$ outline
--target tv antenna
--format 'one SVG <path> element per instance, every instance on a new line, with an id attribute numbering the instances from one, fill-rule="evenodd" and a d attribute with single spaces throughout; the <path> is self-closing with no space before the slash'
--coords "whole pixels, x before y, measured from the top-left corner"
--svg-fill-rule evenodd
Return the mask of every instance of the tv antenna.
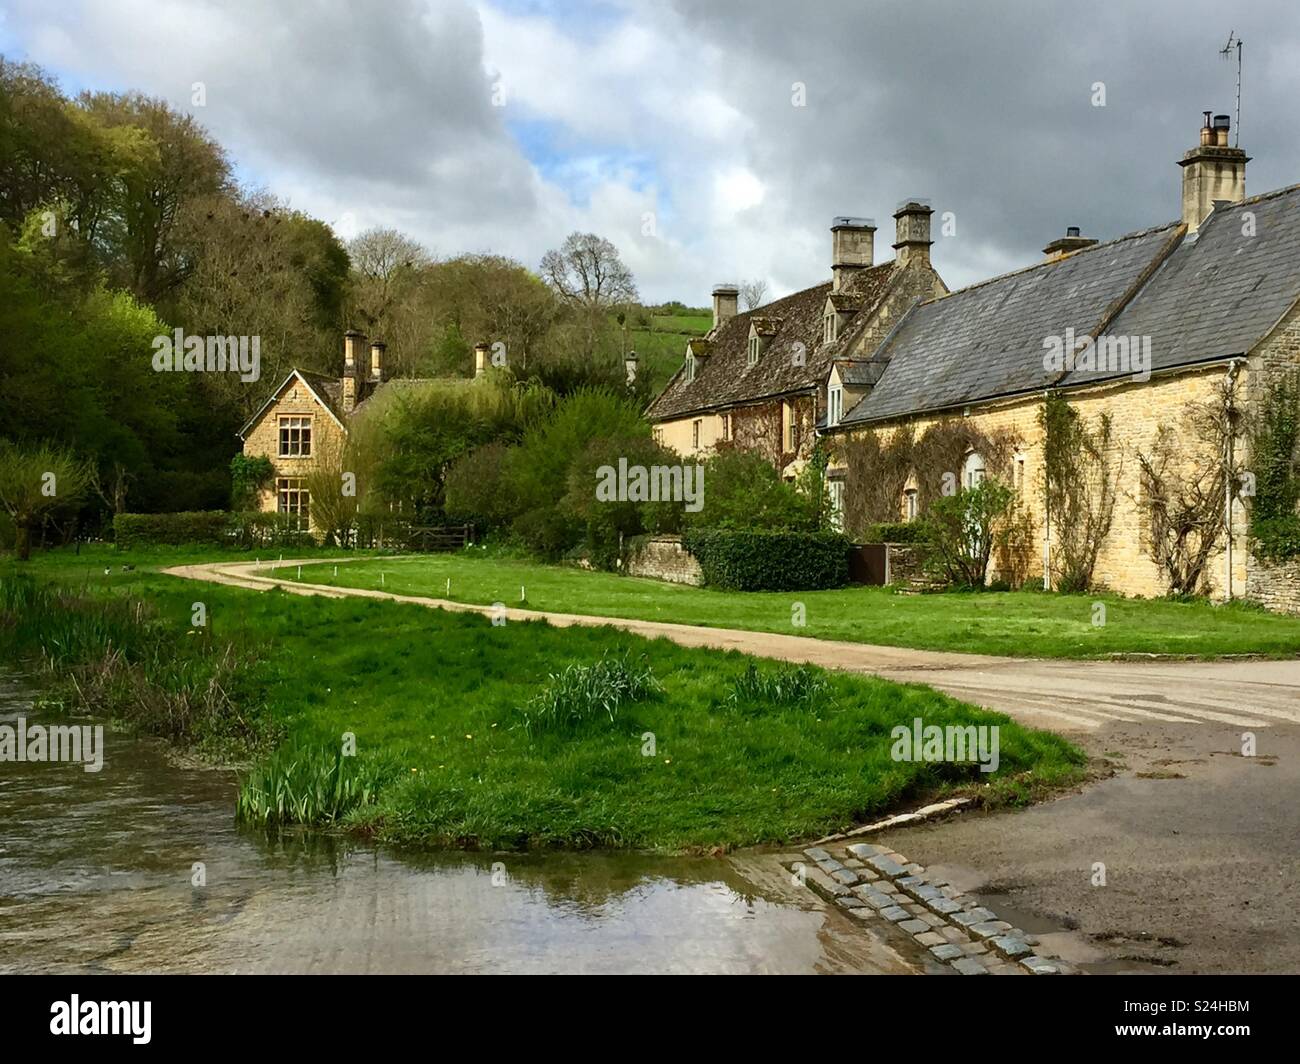
<path id="1" fill-rule="evenodd" d="M 1230 59 L 1235 48 L 1237 65 L 1236 104 L 1235 127 L 1234 147 L 1239 146 L 1240 131 L 1242 59 L 1243 41 L 1235 36 L 1235 30 L 1231 30 L 1227 44 L 1220 50 L 1220 55 L 1226 59 Z"/>

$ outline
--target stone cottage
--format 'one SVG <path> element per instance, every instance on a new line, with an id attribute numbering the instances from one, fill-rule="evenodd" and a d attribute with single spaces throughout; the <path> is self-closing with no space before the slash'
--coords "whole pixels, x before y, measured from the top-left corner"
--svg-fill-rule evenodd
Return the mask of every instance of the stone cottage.
<path id="1" fill-rule="evenodd" d="M 1181 218 L 1102 243 L 1072 231 L 1047 246 L 1042 263 L 916 304 L 865 357 L 824 369 L 823 387 L 843 390 L 843 415 L 824 426 L 834 452 L 831 473 L 850 533 L 873 521 L 914 519 L 934 497 L 995 475 L 1016 488 L 1024 514 L 1020 548 L 995 559 L 995 576 L 1052 583 L 1064 540 L 1079 528 L 1053 529 L 1048 518 L 1042 414 L 1048 394 L 1064 398 L 1101 449 L 1078 465 L 1094 492 L 1100 475 L 1110 479 L 1111 519 L 1098 523 L 1093 583 L 1130 594 L 1155 595 L 1170 591 L 1178 558 L 1169 557 L 1170 497 L 1185 501 L 1219 484 L 1217 498 L 1201 498 L 1207 541 L 1198 586 L 1220 597 L 1249 596 L 1282 608 L 1300 609 L 1300 572 L 1252 559 L 1248 531 L 1251 479 L 1247 425 L 1273 380 L 1300 362 L 1300 185 L 1249 198 L 1245 194 L 1246 152 L 1228 145 L 1229 118 L 1206 113 L 1199 141 L 1181 160 Z M 948 467 L 908 465 L 902 457 L 927 435 L 949 440 Z M 1201 549 L 1194 533 L 1179 548 L 1194 552 Z"/>
<path id="2" fill-rule="evenodd" d="M 244 455 L 269 457 L 275 474 L 258 495 L 257 509 L 291 515 L 303 529 L 312 529 L 308 476 L 322 462 L 341 454 L 354 419 L 363 416 L 370 401 L 383 390 L 423 383 L 410 378 L 388 379 L 384 363 L 386 345 L 378 339 L 367 344 L 363 334 L 351 329 L 344 334 L 344 372 L 339 378 L 297 369 L 292 370 L 239 432 Z M 490 361 L 489 344 L 475 346 L 475 378 L 484 376 Z"/>
<path id="3" fill-rule="evenodd" d="M 895 259 L 883 263 L 874 262 L 875 226 L 869 218 L 836 217 L 831 227 L 831 280 L 740 314 L 736 285 L 718 285 L 713 289 L 713 327 L 705 336 L 687 342 L 683 365 L 647 409 L 657 439 L 685 456 L 705 455 L 722 445 L 754 449 L 768 457 L 784 475 L 792 479 L 806 462 L 816 441 L 818 422 L 825 422 L 829 403 L 838 401 L 837 393 L 826 393 L 827 374 L 845 360 L 865 358 L 917 300 L 935 298 L 948 290 L 930 263 L 930 207 L 918 201 L 904 203 L 896 213 Z M 841 408 L 828 408 L 833 422 Z"/>

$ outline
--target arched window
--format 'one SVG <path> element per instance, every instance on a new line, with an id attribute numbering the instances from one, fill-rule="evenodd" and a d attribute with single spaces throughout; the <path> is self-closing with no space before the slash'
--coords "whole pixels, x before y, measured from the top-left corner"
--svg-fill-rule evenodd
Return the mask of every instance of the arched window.
<path id="1" fill-rule="evenodd" d="M 965 489 L 971 489 L 983 482 L 986 476 L 985 460 L 976 451 L 971 451 L 967 455 L 964 465 L 962 483 Z"/>

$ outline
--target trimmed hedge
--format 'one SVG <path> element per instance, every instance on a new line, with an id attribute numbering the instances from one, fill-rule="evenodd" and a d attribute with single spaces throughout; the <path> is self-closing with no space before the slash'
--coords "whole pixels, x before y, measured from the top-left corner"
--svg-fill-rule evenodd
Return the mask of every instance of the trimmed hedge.
<path id="1" fill-rule="evenodd" d="M 885 522 L 869 525 L 862 539 L 862 543 L 887 543 L 902 544 L 927 542 L 925 522 L 919 521 L 910 522 Z"/>
<path id="2" fill-rule="evenodd" d="M 770 590 L 783 591 L 814 590 L 841 587 L 848 583 L 848 541 L 842 534 L 827 532 L 747 531 L 699 529 L 688 531 L 683 537 L 683 545 L 700 563 L 706 585 L 728 590 Z"/>
<path id="3" fill-rule="evenodd" d="M 160 545 L 177 546 L 191 544 L 223 546 L 228 544 L 229 513 L 222 511 L 195 511 L 191 512 L 149 514 L 119 513 L 113 519 L 114 538 L 119 549 Z"/>

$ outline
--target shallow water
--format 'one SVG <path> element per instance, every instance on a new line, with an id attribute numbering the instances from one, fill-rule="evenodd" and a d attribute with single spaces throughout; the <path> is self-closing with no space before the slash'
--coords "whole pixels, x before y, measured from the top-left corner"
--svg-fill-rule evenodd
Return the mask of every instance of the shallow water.
<path id="1" fill-rule="evenodd" d="M 118 734 L 106 726 L 104 770 L 89 774 L 78 764 L 0 763 L 0 972 L 347 972 L 351 973 L 622 972 L 779 973 L 906 970 L 906 964 L 838 912 L 826 911 L 786 883 L 773 859 L 752 855 L 732 860 L 617 854 L 479 855 L 399 852 L 332 835 L 296 834 L 271 838 L 233 824 L 235 780 L 229 772 L 175 766 L 158 743 Z M 55 723 L 32 709 L 30 691 L 0 674 L 0 723 Z M 203 865 L 204 885 L 194 885 L 195 862 Z"/>

